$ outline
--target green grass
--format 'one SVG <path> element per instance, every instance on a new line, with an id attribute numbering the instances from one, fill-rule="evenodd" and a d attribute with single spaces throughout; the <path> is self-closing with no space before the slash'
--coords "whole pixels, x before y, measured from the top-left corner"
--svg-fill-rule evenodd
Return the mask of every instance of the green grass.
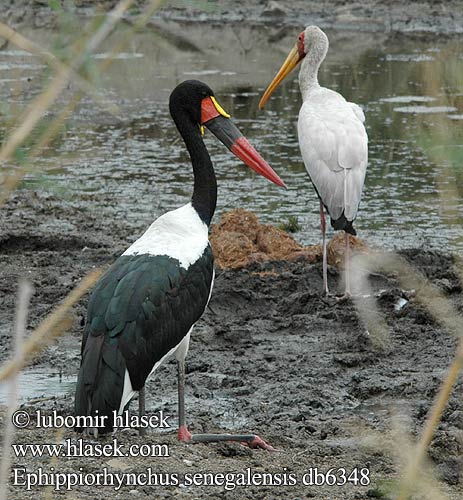
<path id="1" fill-rule="evenodd" d="M 300 224 L 297 216 L 289 215 L 287 221 L 280 223 L 278 227 L 282 230 L 289 233 L 296 233 L 300 231 L 301 230 L 301 226 Z"/>

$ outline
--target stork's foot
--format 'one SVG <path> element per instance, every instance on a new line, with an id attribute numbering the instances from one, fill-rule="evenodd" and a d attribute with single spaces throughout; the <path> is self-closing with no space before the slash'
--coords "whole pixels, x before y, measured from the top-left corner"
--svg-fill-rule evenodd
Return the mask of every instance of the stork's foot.
<path id="1" fill-rule="evenodd" d="M 275 448 L 270 445 L 259 436 L 254 434 L 253 439 L 249 440 L 251 441 L 247 441 L 241 442 L 245 445 L 249 446 L 249 448 L 254 449 L 260 448 L 269 451 L 274 452 L 278 451 Z"/>
<path id="2" fill-rule="evenodd" d="M 192 435 L 189 431 L 186 425 L 182 426 L 180 426 L 178 430 L 178 440 L 181 441 L 186 442 L 190 442 L 192 439 Z"/>
<path id="3" fill-rule="evenodd" d="M 229 441 L 238 442 L 251 448 L 254 449 L 260 448 L 269 451 L 278 451 L 263 440 L 263 439 L 256 435 L 252 434 L 237 435 L 231 434 L 191 434 L 185 426 L 181 426 L 178 431 L 178 439 L 181 441 L 193 443 L 199 443 L 218 442 Z"/>
<path id="4" fill-rule="evenodd" d="M 334 293 L 330 293 L 322 292 L 321 299 L 328 307 L 332 307 L 336 305 L 337 303 L 337 297 Z"/>
<path id="5" fill-rule="evenodd" d="M 351 292 L 347 291 L 341 296 L 337 296 L 336 299 L 338 303 L 342 303 L 347 301 L 352 298 L 352 296 Z"/>

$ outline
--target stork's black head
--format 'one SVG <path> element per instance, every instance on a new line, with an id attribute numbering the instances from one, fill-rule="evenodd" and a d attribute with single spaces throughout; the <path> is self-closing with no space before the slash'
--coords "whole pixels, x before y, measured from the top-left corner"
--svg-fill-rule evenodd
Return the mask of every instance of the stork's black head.
<path id="1" fill-rule="evenodd" d="M 203 99 L 210 96 L 214 96 L 212 89 L 203 82 L 196 80 L 188 80 L 179 84 L 171 93 L 169 103 L 169 111 L 176 122 L 176 115 L 180 112 L 183 116 L 187 115 L 196 123 L 201 124 L 201 107 Z"/>
<path id="2" fill-rule="evenodd" d="M 281 187 L 285 185 L 278 176 L 243 136 L 236 126 L 230 121 L 230 116 L 218 103 L 211 88 L 201 81 L 193 80 L 187 80 L 178 85 L 171 93 L 169 104 L 171 114 L 177 126 L 189 149 L 200 143 L 198 139 L 199 132 L 203 124 L 239 158 L 252 169 Z"/>

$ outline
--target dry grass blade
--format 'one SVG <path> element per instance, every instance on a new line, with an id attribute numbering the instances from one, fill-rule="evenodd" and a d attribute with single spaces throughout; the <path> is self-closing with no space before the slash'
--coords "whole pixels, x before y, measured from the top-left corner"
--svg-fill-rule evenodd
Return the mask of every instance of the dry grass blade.
<path id="1" fill-rule="evenodd" d="M 420 439 L 416 447 L 415 452 L 406 469 L 398 496 L 396 500 L 405 500 L 410 497 L 416 483 L 416 479 L 419 474 L 421 465 L 425 459 L 426 451 L 432 440 L 435 431 L 440 421 L 441 417 L 456 381 L 463 368 L 463 340 L 460 340 L 456 355 L 441 386 L 427 420 Z"/>
<path id="2" fill-rule="evenodd" d="M 415 290 L 416 294 L 416 299 L 424 305 L 433 316 L 435 320 L 445 327 L 447 331 L 456 337 L 463 337 L 463 332 L 461 326 L 463 323 L 463 319 L 451 302 L 445 296 L 438 288 L 427 280 L 425 276 L 412 267 L 405 259 L 398 255 L 393 253 L 373 253 L 371 254 L 358 257 L 361 266 L 370 271 L 381 271 L 395 274 L 401 286 L 406 289 Z"/>
<path id="3" fill-rule="evenodd" d="M 10 466 L 10 451 L 14 434 L 14 427 L 12 423 L 12 419 L 13 413 L 17 407 L 19 396 L 17 373 L 10 381 L 11 389 L 4 428 L 3 447 L 3 452 L 0 470 L 0 500 L 6 500 L 7 496 L 7 489 Z M 33 288 L 29 282 L 23 281 L 19 286 L 18 300 L 17 305 L 14 344 L 14 362 L 21 362 L 23 348 L 22 344 L 26 329 L 28 310 L 30 299 L 33 292 Z"/>
<path id="4" fill-rule="evenodd" d="M 74 290 L 69 293 L 58 308 L 45 318 L 42 322 L 32 333 L 24 343 L 20 359 L 13 359 L 5 364 L 0 371 L 0 382 L 1 382 L 17 374 L 34 355 L 39 352 L 55 338 L 61 334 L 72 324 L 72 320 L 67 315 L 70 309 L 86 292 L 89 288 L 93 286 L 101 274 L 101 270 L 96 270 L 87 275 Z"/>
<path id="5" fill-rule="evenodd" d="M 132 25 L 132 33 L 137 31 L 145 26 L 154 12 L 163 4 L 163 0 L 152 0 L 149 5 L 145 10 L 136 20 Z M 104 71 L 111 62 L 115 55 L 119 53 L 127 43 L 129 35 L 118 44 L 111 52 L 110 57 L 107 61 L 103 63 L 101 67 Z"/>
<path id="6" fill-rule="evenodd" d="M 379 253 L 356 257 L 356 267 L 368 270 L 381 270 L 388 273 L 396 274 L 401 286 L 408 289 L 414 289 L 416 293 L 416 299 L 424 305 L 437 321 L 450 333 L 459 339 L 456 355 L 441 386 L 431 410 L 419 441 L 409 461 L 398 493 L 397 500 L 406 500 L 422 484 L 420 470 L 424 462 L 427 451 L 457 379 L 463 368 L 463 333 L 461 327 L 463 319 L 457 310 L 438 288 L 431 283 L 420 273 L 415 270 L 401 257 L 395 254 Z M 360 300 L 357 304 L 361 314 L 366 315 L 362 310 L 362 304 Z M 435 496 L 430 498 L 438 498 L 437 491 L 433 489 Z"/>
<path id="7" fill-rule="evenodd" d="M 355 292 L 353 298 L 355 304 L 361 318 L 369 334 L 373 346 L 381 350 L 386 349 L 390 343 L 390 336 L 389 329 L 384 317 L 379 310 L 371 287 L 368 280 L 369 271 L 364 267 L 365 259 L 365 255 L 358 255 L 351 259 L 352 274 L 351 278 L 352 282 L 352 288 Z"/>
<path id="8" fill-rule="evenodd" d="M 134 0 L 122 0 L 106 18 L 104 22 L 85 45 L 82 51 L 76 57 L 69 66 L 63 67 L 58 70 L 56 75 L 44 92 L 31 104 L 21 121 L 20 125 L 5 141 L 0 151 L 0 163 L 9 159 L 15 151 L 26 139 L 42 117 L 45 112 L 55 101 L 67 84 L 72 76 L 73 72 L 81 66 L 85 59 L 105 38 L 111 31 Z"/>
<path id="9" fill-rule="evenodd" d="M 19 48 L 40 57 L 44 60 L 53 68 L 57 71 L 67 71 L 69 68 L 51 53 L 47 51 L 14 30 L 0 21 L 0 36 L 4 38 L 15 45 Z M 91 96 L 109 113 L 116 117 L 120 117 L 120 111 L 117 105 L 113 103 L 109 103 L 104 100 L 95 87 L 77 73 L 74 69 L 70 69 L 73 81 L 78 87 Z"/>
<path id="10" fill-rule="evenodd" d="M 55 488 L 51 485 L 45 487 L 43 498 L 45 500 L 53 500 L 54 489 Z M 54 440 L 57 444 L 63 440 L 65 431 L 63 427 L 56 429 Z M 50 467 L 54 467 L 55 470 L 59 470 L 59 457 L 55 454 L 50 461 Z"/>
<path id="11" fill-rule="evenodd" d="M 41 151 L 59 132 L 72 113 L 78 102 L 79 98 L 76 97 L 66 106 L 50 125 L 29 154 L 29 161 L 40 154 Z M 24 177 L 32 168 L 32 163 L 18 167 L 9 174 L 5 179 L 3 185 L 3 189 L 0 195 L 0 207 L 6 202 L 8 195 L 16 189 Z"/>
<path id="12" fill-rule="evenodd" d="M 39 153 L 41 148 L 46 146 L 54 137 L 59 131 L 61 126 L 77 105 L 83 95 L 83 92 L 77 94 L 71 102 L 52 123 L 29 157 L 33 157 Z M 9 197 L 10 193 L 14 191 L 30 168 L 24 166 L 7 175 L 0 193 L 0 207 L 4 204 Z M 146 23 L 150 17 L 162 4 L 162 0 L 152 0 L 149 5 L 145 10 L 137 19 L 132 28 L 131 33 L 142 28 Z M 111 52 L 111 57 L 99 66 L 100 70 L 104 71 L 112 64 L 115 55 L 125 46 L 131 36 L 128 34 L 126 38 Z M 72 68 L 67 67 L 59 68 L 61 72 L 66 68 L 68 72 L 73 70 L 75 63 Z M 0 163 L 2 160 L 2 150 L 0 150 Z M 22 139 L 23 142 L 33 127 Z M 8 157 L 14 151 L 8 151 Z M 127 9 L 128 5 L 123 7 Z"/>
<path id="13" fill-rule="evenodd" d="M 407 429 L 410 427 L 408 419 L 404 419 L 404 415 L 395 414 L 391 419 L 391 428 L 385 432 L 371 429 L 362 424 L 356 423 L 353 429 L 354 434 L 359 437 L 361 445 L 366 449 L 373 452 L 380 450 L 392 458 L 397 465 L 398 470 L 402 470 L 405 466 L 413 460 L 416 453 L 412 441 L 411 434 Z M 448 500 L 448 496 L 443 493 L 435 471 L 430 463 L 423 459 L 422 472 L 418 480 L 414 480 L 410 485 L 414 492 L 420 494 L 420 498 L 432 500 Z M 387 494 L 387 498 L 396 493 L 405 484 L 393 479 L 378 479 L 376 487 L 380 496 L 382 497 Z"/>

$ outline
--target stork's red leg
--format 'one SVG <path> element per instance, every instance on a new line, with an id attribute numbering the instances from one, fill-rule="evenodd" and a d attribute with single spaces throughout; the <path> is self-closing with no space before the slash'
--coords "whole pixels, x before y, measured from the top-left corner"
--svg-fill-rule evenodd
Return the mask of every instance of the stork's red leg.
<path id="1" fill-rule="evenodd" d="M 179 360 L 178 363 L 178 418 L 179 422 L 178 435 L 178 439 L 181 441 L 190 441 L 192 436 L 188 430 L 186 425 L 185 414 L 184 394 L 185 384 L 185 360 Z"/>
<path id="2" fill-rule="evenodd" d="M 178 362 L 178 406 L 179 420 L 178 439 L 181 441 L 197 443 L 228 441 L 233 441 L 243 443 L 252 448 L 261 448 L 270 451 L 276 451 L 274 448 L 257 435 L 251 434 L 238 435 L 228 434 L 191 434 L 186 426 L 184 397 L 185 381 L 185 363 L 184 360 Z"/>

